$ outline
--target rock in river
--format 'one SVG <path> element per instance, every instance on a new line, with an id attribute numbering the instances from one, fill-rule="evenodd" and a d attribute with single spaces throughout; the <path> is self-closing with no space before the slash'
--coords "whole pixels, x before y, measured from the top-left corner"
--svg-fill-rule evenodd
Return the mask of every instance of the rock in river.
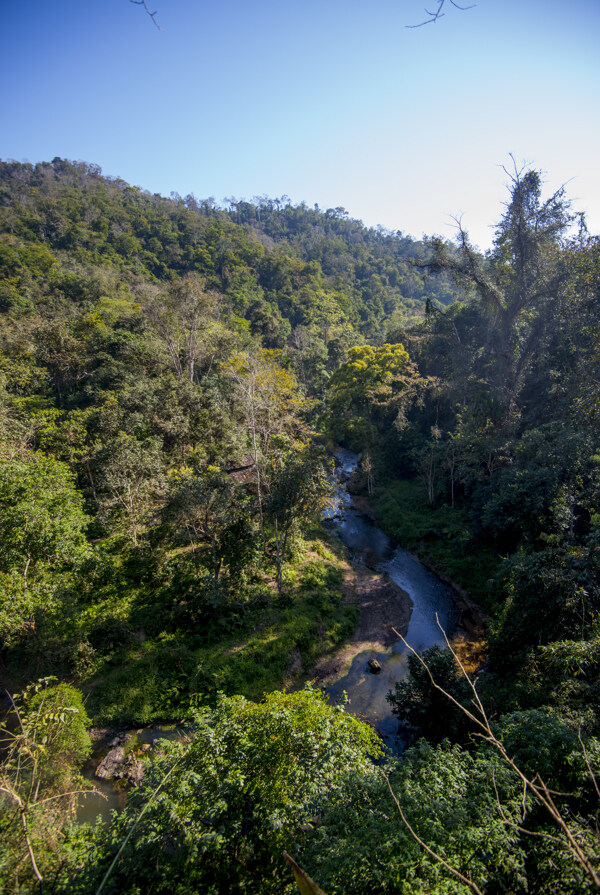
<path id="1" fill-rule="evenodd" d="M 135 786 L 140 784 L 143 778 L 144 772 L 143 762 L 136 758 L 133 753 L 126 754 L 122 746 L 117 746 L 109 751 L 96 770 L 96 776 L 101 779 L 108 780 L 124 779 Z"/>
<path id="2" fill-rule="evenodd" d="M 108 780 L 114 778 L 116 774 L 120 769 L 125 760 L 125 752 L 122 746 L 118 746 L 112 748 L 101 762 L 96 770 L 96 776 L 101 779 Z"/>

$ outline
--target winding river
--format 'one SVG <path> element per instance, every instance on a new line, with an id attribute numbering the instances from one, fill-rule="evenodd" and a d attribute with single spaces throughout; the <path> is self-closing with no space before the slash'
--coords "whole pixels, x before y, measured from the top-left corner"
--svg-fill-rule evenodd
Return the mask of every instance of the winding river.
<path id="1" fill-rule="evenodd" d="M 436 644 L 444 645 L 444 637 L 436 621 L 436 613 L 446 633 L 451 634 L 456 626 L 456 616 L 451 589 L 407 551 L 393 544 L 384 532 L 353 506 L 351 497 L 342 482 L 354 472 L 358 465 L 358 455 L 345 450 L 338 450 L 336 454 L 338 476 L 340 480 L 332 513 L 334 525 L 342 541 L 350 551 L 355 562 L 362 562 L 366 553 L 369 558 L 369 567 L 388 574 L 392 581 L 409 594 L 413 602 L 413 609 L 406 637 L 407 642 L 416 650 L 422 651 Z M 325 688 L 333 700 L 340 700 L 345 692 L 348 698 L 348 709 L 373 725 L 393 752 L 403 748 L 402 738 L 398 731 L 398 723 L 386 699 L 386 694 L 407 675 L 407 649 L 399 639 L 393 646 L 384 652 L 376 653 L 369 651 L 357 655 L 347 673 Z M 370 658 L 376 658 L 382 667 L 381 674 L 372 674 L 366 665 Z"/>
<path id="2" fill-rule="evenodd" d="M 358 467 L 358 455 L 345 450 L 336 452 L 338 482 L 333 507 L 328 513 L 330 523 L 350 552 L 354 562 L 363 563 L 366 554 L 369 558 L 369 568 L 385 573 L 412 598 L 413 608 L 406 639 L 415 650 L 422 651 L 436 644 L 443 644 L 443 636 L 436 622 L 436 612 L 445 631 L 450 634 L 454 630 L 456 617 L 451 590 L 407 551 L 393 544 L 386 534 L 354 506 L 351 497 L 343 483 Z M 407 674 L 407 649 L 399 640 L 384 652 L 366 651 L 356 656 L 347 672 L 325 687 L 332 700 L 337 702 L 347 696 L 349 710 L 374 726 L 390 749 L 396 752 L 403 750 L 403 743 L 397 720 L 391 711 L 385 695 Z M 112 809 L 122 810 L 127 797 L 127 791 L 112 781 L 99 781 L 93 776 L 100 756 L 107 752 L 107 744 L 100 742 L 83 775 L 98 785 L 99 793 L 80 798 L 77 813 L 79 821 L 93 822 L 99 813 L 106 821 Z M 180 735 L 175 728 L 153 727 L 138 731 L 135 738 L 137 743 L 150 743 L 156 738 L 172 738 Z M 368 671 L 367 661 L 376 657 L 382 668 L 380 675 Z"/>

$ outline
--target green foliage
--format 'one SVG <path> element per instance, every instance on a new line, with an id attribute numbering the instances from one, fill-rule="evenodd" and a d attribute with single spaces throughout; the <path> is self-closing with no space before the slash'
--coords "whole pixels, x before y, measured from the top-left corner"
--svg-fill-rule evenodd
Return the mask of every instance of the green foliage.
<path id="1" fill-rule="evenodd" d="M 347 361 L 333 374 L 328 387 L 328 428 L 333 438 L 356 449 L 360 449 L 374 441 L 376 429 L 388 415 L 397 423 L 403 419 L 406 408 L 414 397 L 415 388 L 419 384 L 416 372 L 402 344 L 385 344 L 380 347 L 356 345 L 349 349 Z"/>
<path id="2" fill-rule="evenodd" d="M 31 685 L 11 702 L 12 710 L 2 731 L 2 761 L 0 765 L 0 829 L 3 834 L 3 857 L 0 863 L 0 886 L 3 891 L 32 891 L 39 881 L 41 889 L 44 874 L 58 870 L 62 830 L 72 816 L 76 791 L 81 791 L 83 783 L 77 770 L 92 748 L 87 728 L 91 724 L 83 706 L 81 693 L 69 685 L 46 678 Z"/>
<path id="3" fill-rule="evenodd" d="M 291 694 L 273 693 L 257 704 L 239 697 L 221 698 L 214 711 L 200 713 L 189 745 L 176 747 L 157 764 L 141 797 L 116 820 L 108 831 L 98 830 L 88 864 L 69 881 L 70 892 L 87 891 L 96 887 L 122 837 L 136 824 L 133 834 L 104 891 L 134 892 L 149 888 L 182 892 L 255 892 L 258 885 L 263 892 L 292 891 L 291 877 L 283 862 L 283 851 L 293 843 L 302 826 L 310 822 L 316 801 L 342 778 L 369 768 L 369 757 L 379 755 L 378 739 L 370 728 L 340 708 L 331 708 L 322 693 L 308 689 Z M 140 812 L 155 785 L 176 761 L 176 772 L 165 782 L 160 796 L 149 804 L 142 818 Z"/>
<path id="4" fill-rule="evenodd" d="M 216 467 L 209 466 L 203 474 L 195 475 L 189 470 L 173 474 L 171 478 L 171 492 L 163 511 L 163 516 L 173 528 L 176 542 L 189 544 L 194 551 L 203 545 L 208 556 L 207 566 L 212 570 L 215 580 L 218 580 L 222 565 L 226 565 L 231 579 L 236 579 L 255 562 L 257 551 L 257 538 L 252 528 L 250 516 L 251 506 L 248 496 L 238 491 L 229 477 Z"/>
<path id="5" fill-rule="evenodd" d="M 486 891 L 519 893 L 527 891 L 525 852 L 514 829 L 504 823 L 497 810 L 493 780 L 508 817 L 518 818 L 519 788 L 513 776 L 495 757 L 479 750 L 474 756 L 447 742 L 435 748 L 422 740 L 398 762 L 385 769 L 392 789 L 414 831 L 449 864 Z M 375 768 L 370 773 L 346 779 L 332 794 L 323 795 L 318 821 L 300 851 L 300 862 L 328 893 L 422 893 L 426 895 L 466 894 L 470 889 L 458 881 L 415 841 L 402 821 L 382 773 Z"/>
<path id="6" fill-rule="evenodd" d="M 433 507 L 429 505 L 423 483 L 416 479 L 388 481 L 384 487 L 376 488 L 370 501 L 379 522 L 387 533 L 408 549 L 417 550 L 421 559 L 429 566 L 466 589 L 483 605 L 493 605 L 493 594 L 490 581 L 495 575 L 499 562 L 497 553 L 476 536 L 469 516 L 464 507 L 451 508 L 446 502 Z"/>
<path id="7" fill-rule="evenodd" d="M 502 716 L 498 726 L 498 735 L 502 740 L 508 753 L 522 770 L 533 779 L 537 773 L 551 789 L 574 791 L 581 782 L 584 772 L 585 764 L 577 734 L 555 714 L 545 709 L 532 709 L 522 712 L 517 712 Z"/>
<path id="8" fill-rule="evenodd" d="M 122 531 L 137 545 L 140 533 L 156 505 L 157 499 L 164 487 L 163 482 L 164 477 L 157 439 L 149 438 L 142 441 L 121 431 L 116 437 L 110 439 L 95 455 L 91 465 L 99 471 L 96 480 L 96 490 L 99 506 L 99 519 L 106 523 L 112 523 L 113 530 Z"/>
<path id="9" fill-rule="evenodd" d="M 372 733 L 313 693 L 274 694 L 256 706 L 246 700 L 300 680 L 321 653 L 344 640 L 355 627 L 357 609 L 342 602 L 342 566 L 314 524 L 328 490 L 312 427 L 363 452 L 361 473 L 385 530 L 483 603 L 490 614 L 490 665 L 478 681 L 508 747 L 532 776 L 540 773 L 567 796 L 556 797 L 578 841 L 597 865 L 598 685 L 600 480 L 598 424 L 599 240 L 568 230 L 574 221 L 562 190 L 544 200 L 538 172 L 515 170 L 492 252 L 482 258 L 461 231 L 456 248 L 435 239 L 427 247 L 398 233 L 368 230 L 340 209 L 318 210 L 284 200 L 231 201 L 227 210 L 192 197 L 167 199 L 104 177 L 96 166 L 56 159 L 38 165 L 0 164 L 0 630 L 7 675 L 29 680 L 43 669 L 82 681 L 95 719 L 126 724 L 183 718 L 203 705 L 194 744 L 158 759 L 146 788 L 109 830 L 75 832 L 62 852 L 71 869 L 56 877 L 55 890 L 93 891 L 129 831 L 133 834 L 110 882 L 113 891 L 294 891 L 281 854 L 287 848 L 326 892 L 464 893 L 465 887 L 411 837 L 369 752 L 378 752 Z M 421 744 L 392 769 L 391 785 L 416 834 L 487 892 L 584 892 L 589 882 L 542 812 L 525 799 L 509 769 L 483 748 Z M 81 700 L 68 685 L 47 686 L 24 697 L 20 780 L 6 771 L 13 815 L 33 778 L 61 799 L 25 807 L 43 867 L 59 871 L 58 840 L 41 832 L 62 829 L 69 810 L 64 791 L 88 746 Z M 467 739 L 464 718 L 432 687 L 423 667 L 411 659 L 411 674 L 392 697 L 399 715 L 433 739 Z M 13 873 L 25 854 L 22 828 L 3 812 L 3 872 L 15 892 L 37 875 Z M 466 697 L 448 654 L 436 650 L 427 657 L 435 677 L 460 701 Z M 165 773 L 164 791 L 149 796 Z"/>
<path id="10" fill-rule="evenodd" d="M 33 630 L 44 613 L 54 609 L 66 572 L 86 557 L 87 547 L 84 530 L 89 520 L 83 510 L 83 500 L 75 488 L 72 474 L 66 465 L 49 457 L 34 455 L 25 459 L 0 460 L 0 514 L 2 525 L 0 536 L 0 636 L 8 643 L 26 629 Z"/>
<path id="11" fill-rule="evenodd" d="M 448 737 L 453 740 L 464 739 L 468 728 L 468 722 L 463 712 L 450 702 L 446 694 L 450 694 L 455 700 L 467 702 L 468 690 L 454 659 L 449 650 L 434 646 L 423 653 L 422 658 L 426 666 L 414 655 L 408 655 L 408 675 L 406 679 L 395 684 L 394 690 L 388 694 L 388 699 L 400 721 L 408 724 L 432 742 L 438 742 Z M 432 682 L 432 678 L 436 685 L 444 690 L 445 694 L 439 691 Z"/>
<path id="12" fill-rule="evenodd" d="M 91 724 L 83 704 L 82 694 L 69 684 L 63 683 L 54 684 L 46 679 L 28 687 L 21 696 L 15 700 L 19 712 L 23 735 L 29 740 L 36 743 L 39 750 L 39 769 L 45 786 L 50 781 L 56 784 L 56 778 L 79 767 L 87 757 L 91 749 L 91 742 L 87 729 Z"/>
<path id="13" fill-rule="evenodd" d="M 0 467 L 0 504 L 2 515 L 2 569 L 5 573 L 15 566 L 21 567 L 25 576 L 24 566 L 44 563 L 52 568 L 66 565 L 80 552 L 85 543 L 82 530 L 88 520 L 82 510 L 82 499 L 73 486 L 73 477 L 66 465 L 46 457 L 35 455 L 26 460 L 15 459 L 2 461 Z"/>
<path id="14" fill-rule="evenodd" d="M 54 668 L 60 655 L 69 671 L 76 671 L 85 682 L 89 709 L 101 723 L 138 724 L 169 720 L 177 721 L 189 714 L 190 706 L 215 701 L 217 690 L 256 698 L 288 681 L 300 681 L 321 653 L 331 649 L 350 635 L 357 625 L 357 607 L 343 602 L 341 561 L 318 539 L 303 545 L 303 552 L 315 557 L 298 559 L 295 567 L 285 565 L 285 597 L 279 601 L 273 588 L 251 575 L 231 588 L 230 576 L 221 575 L 219 580 L 188 551 L 178 552 L 153 569 L 149 547 L 134 549 L 127 563 L 120 545 L 104 543 L 101 550 L 85 569 L 85 584 L 77 604 L 54 635 L 57 652 Z M 275 565 L 268 567 L 274 579 Z M 314 535 L 325 537 L 320 529 Z"/>
<path id="15" fill-rule="evenodd" d="M 129 186 L 122 181 L 103 178 L 97 166 L 57 159 L 34 166 L 3 162 L 0 168 L 0 193 L 13 203 L 4 202 L 2 254 L 0 258 L 0 293 L 3 308 L 17 311 L 30 308 L 40 294 L 39 277 L 52 277 L 58 288 L 78 298 L 90 291 L 74 271 L 60 269 L 64 252 L 84 266 L 103 265 L 149 280 L 172 280 L 192 271 L 204 277 L 208 284 L 227 294 L 238 313 L 261 308 L 253 323 L 271 343 L 287 337 L 291 325 L 328 327 L 327 340 L 338 337 L 346 320 L 366 331 L 374 331 L 384 315 L 398 311 L 408 317 L 417 316 L 427 297 L 448 303 L 454 295 L 449 280 L 444 274 L 425 284 L 406 261 L 423 247 L 402 234 L 370 229 L 346 216 L 280 200 L 232 203 L 229 212 L 194 197 L 167 199 Z"/>
<path id="16" fill-rule="evenodd" d="M 325 895 L 325 894 L 291 857 L 287 852 L 284 852 L 284 856 L 286 860 L 291 867 L 294 875 L 295 880 L 301 895 Z"/>
<path id="17" fill-rule="evenodd" d="M 521 552 L 505 562 L 504 569 L 506 576 L 504 590 L 506 597 L 493 642 L 498 661 L 514 661 L 519 654 L 523 655 L 535 645 L 546 644 L 563 637 L 580 637 L 584 640 L 594 630 L 600 598 L 596 583 L 598 557 L 594 538 L 583 547 L 547 547 L 532 554 Z"/>

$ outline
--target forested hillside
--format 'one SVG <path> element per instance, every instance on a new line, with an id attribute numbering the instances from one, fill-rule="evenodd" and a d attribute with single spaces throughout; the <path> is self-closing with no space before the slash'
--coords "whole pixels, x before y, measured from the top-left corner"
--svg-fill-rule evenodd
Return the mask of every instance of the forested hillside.
<path id="1" fill-rule="evenodd" d="M 600 243 L 572 211 L 563 190 L 547 198 L 537 171 L 514 171 L 492 251 L 481 256 L 461 230 L 456 245 L 365 228 L 340 208 L 323 211 L 283 200 L 229 201 L 224 208 L 192 196 L 164 198 L 102 175 L 94 165 L 57 160 L 33 166 L 8 162 L 0 166 L 0 661 L 5 686 L 15 694 L 2 766 L 2 885 L 14 892 L 293 892 L 295 882 L 282 857 L 286 849 L 327 893 L 578 893 L 600 889 L 598 826 L 600 549 L 599 336 Z M 303 683 L 318 657 L 352 635 L 358 608 L 344 596 L 345 555 L 320 520 L 329 496 L 332 445 L 361 452 L 361 474 L 354 482 L 388 533 L 465 591 L 488 615 L 471 678 L 440 648 L 409 660 L 410 674 L 389 697 L 412 745 L 401 758 L 384 757 L 375 731 Z M 184 723 L 189 738 L 159 750 L 123 813 L 95 829 L 70 823 L 92 725 L 142 726 L 152 721 Z"/>
<path id="2" fill-rule="evenodd" d="M 61 267 L 85 269 L 90 276 L 100 268 L 113 268 L 132 289 L 138 281 L 169 282 L 192 272 L 204 278 L 209 289 L 215 289 L 226 298 L 232 310 L 248 319 L 253 332 L 263 337 L 265 347 L 281 347 L 297 327 L 308 328 L 307 337 L 342 338 L 348 327 L 365 336 L 380 338 L 384 320 L 418 314 L 428 298 L 447 304 L 456 296 L 446 276 L 425 280 L 409 262 L 424 251 L 424 245 L 400 233 L 368 229 L 340 208 L 323 211 L 283 200 L 258 199 L 253 203 L 231 199 L 223 209 L 212 200 L 199 201 L 195 196 L 163 198 L 117 179 L 103 177 L 97 166 L 57 159 L 50 164 L 2 163 L 0 172 L 3 240 L 2 309 L 24 309 L 48 288 L 72 301 L 93 300 L 95 294 L 78 288 Z M 51 271 L 52 283 L 40 278 Z"/>

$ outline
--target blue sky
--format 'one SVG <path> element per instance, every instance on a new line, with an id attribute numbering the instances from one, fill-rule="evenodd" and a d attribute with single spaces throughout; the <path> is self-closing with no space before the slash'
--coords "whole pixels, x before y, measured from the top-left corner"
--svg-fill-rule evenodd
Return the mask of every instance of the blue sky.
<path id="1" fill-rule="evenodd" d="M 504 164 L 510 165 L 509 153 L 545 172 L 549 191 L 566 182 L 576 210 L 586 210 L 591 231 L 600 233 L 600 1 L 591 0 L 482 0 L 465 13 L 451 8 L 440 22 L 413 30 L 405 27 L 423 20 L 425 0 L 319 0 L 220 0 L 153 0 L 163 32 L 157 30 L 141 8 L 125 0 L 72 0 L 3 2 L 0 42 L 0 157 L 34 162 L 59 156 L 98 163 L 105 172 L 155 192 L 217 198 L 286 195 L 324 208 L 342 206 L 354 217 L 419 237 L 424 233 L 452 236 L 452 215 L 459 215 L 476 244 L 488 248 L 506 194 Z"/>

